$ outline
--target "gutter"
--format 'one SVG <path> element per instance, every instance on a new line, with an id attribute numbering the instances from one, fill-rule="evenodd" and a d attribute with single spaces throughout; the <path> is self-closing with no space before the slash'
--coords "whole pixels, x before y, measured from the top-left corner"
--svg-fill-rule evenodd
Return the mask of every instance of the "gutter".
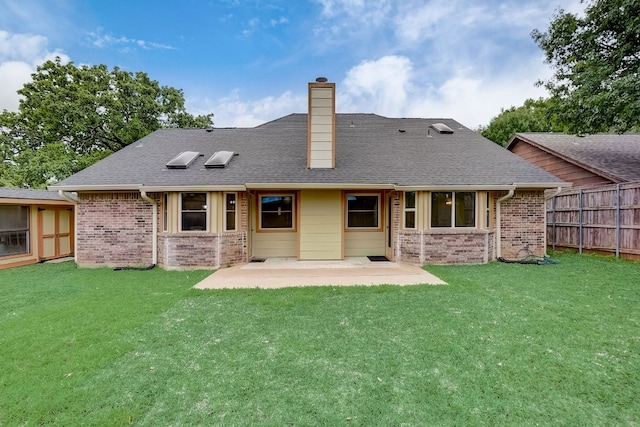
<path id="1" fill-rule="evenodd" d="M 75 205 L 77 204 L 77 200 L 74 199 L 68 194 L 64 191 L 62 190 L 58 190 L 58 195 L 65 200 Z"/>
<path id="2" fill-rule="evenodd" d="M 502 256 L 501 251 L 501 203 L 513 197 L 515 191 L 515 187 L 509 190 L 508 194 L 500 198 L 496 202 L 496 253 L 498 259 Z M 546 228 L 545 231 L 546 234 Z"/>
<path id="3" fill-rule="evenodd" d="M 156 202 L 148 196 L 146 190 L 140 189 L 140 193 L 143 200 L 152 205 L 152 228 L 152 264 L 153 266 L 157 265 L 157 224 L 158 206 Z"/>
<path id="4" fill-rule="evenodd" d="M 547 241 L 547 216 L 546 205 L 546 201 L 554 198 L 561 192 L 563 188 L 559 186 L 554 192 L 554 193 L 544 197 L 545 203 L 544 225 L 544 238 L 543 243 L 544 241 L 545 256 L 547 256 L 547 246 L 548 248 Z"/>
<path id="5" fill-rule="evenodd" d="M 507 191 L 515 188 L 514 185 L 471 185 L 466 184 L 462 185 L 395 185 L 394 188 L 397 191 Z"/>

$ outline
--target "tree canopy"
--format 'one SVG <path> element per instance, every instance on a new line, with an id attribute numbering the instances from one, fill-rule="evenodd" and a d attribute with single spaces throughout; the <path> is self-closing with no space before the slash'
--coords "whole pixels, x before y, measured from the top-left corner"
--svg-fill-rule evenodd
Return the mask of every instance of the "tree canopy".
<path id="1" fill-rule="evenodd" d="M 546 60 L 555 70 L 552 78 L 542 84 L 549 90 L 552 97 L 557 99 L 557 112 L 562 121 L 568 125 L 567 131 L 574 133 L 592 133 L 608 131 L 623 132 L 640 129 L 640 3 L 636 0 L 593 0 L 588 3 L 583 17 L 560 10 L 553 18 L 547 31 L 534 30 L 531 35 L 546 55 Z"/>
<path id="2" fill-rule="evenodd" d="M 83 65 L 78 67 L 71 63 L 63 64 L 59 58 L 40 65 L 32 76 L 32 81 L 24 85 L 18 92 L 23 97 L 20 101 L 18 112 L 3 111 L 0 115 L 0 153 L 5 157 L 0 167 L 0 185 L 42 187 L 49 183 L 61 180 L 154 131 L 163 127 L 208 127 L 212 125 L 212 115 L 193 116 L 186 111 L 183 92 L 172 87 L 162 86 L 143 72 L 134 73 L 123 71 L 116 67 L 110 70 L 104 65 L 89 66 Z"/>
<path id="3" fill-rule="evenodd" d="M 541 98 L 537 100 L 531 99 L 527 99 L 522 106 L 502 110 L 500 114 L 492 119 L 488 126 L 479 128 L 480 133 L 485 137 L 500 145 L 505 146 L 513 135 L 518 132 L 561 132 L 565 130 L 566 126 L 559 121 L 554 112 L 555 105 L 553 99 L 545 99 Z"/>

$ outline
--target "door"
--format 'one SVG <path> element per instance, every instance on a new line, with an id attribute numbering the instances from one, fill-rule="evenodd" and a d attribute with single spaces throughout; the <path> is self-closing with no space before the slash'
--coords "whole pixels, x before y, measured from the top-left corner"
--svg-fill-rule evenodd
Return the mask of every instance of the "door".
<path id="1" fill-rule="evenodd" d="M 393 198 L 392 194 L 388 194 L 385 199 L 386 204 L 385 215 L 385 255 L 388 259 L 392 261 L 394 260 L 393 255 Z"/>
<path id="2" fill-rule="evenodd" d="M 39 243 L 38 255 L 41 260 L 53 259 L 72 255 L 74 250 L 73 233 L 73 211 L 69 208 L 60 209 L 46 208 L 39 208 L 38 213 L 38 235 Z"/>
<path id="3" fill-rule="evenodd" d="M 247 228 L 246 232 L 247 234 L 247 256 L 249 261 L 253 256 L 253 252 L 252 245 L 254 234 L 254 226 L 255 222 L 254 213 L 254 209 L 255 197 L 253 193 L 247 192 Z"/>

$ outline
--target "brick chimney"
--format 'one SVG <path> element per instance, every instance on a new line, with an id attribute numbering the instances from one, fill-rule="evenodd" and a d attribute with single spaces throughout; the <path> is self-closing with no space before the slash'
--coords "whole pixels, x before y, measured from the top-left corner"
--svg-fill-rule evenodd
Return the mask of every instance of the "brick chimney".
<path id="1" fill-rule="evenodd" d="M 326 78 L 320 77 L 315 80 L 317 81 L 309 83 L 309 102 L 308 125 L 308 155 L 307 167 L 312 169 L 317 168 L 335 168 L 335 83 L 328 83 Z"/>

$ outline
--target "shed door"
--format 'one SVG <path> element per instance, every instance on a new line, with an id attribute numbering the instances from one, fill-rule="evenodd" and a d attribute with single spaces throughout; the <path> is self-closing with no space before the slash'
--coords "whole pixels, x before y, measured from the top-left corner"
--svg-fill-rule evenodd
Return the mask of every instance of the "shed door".
<path id="1" fill-rule="evenodd" d="M 38 214 L 39 258 L 43 260 L 63 257 L 72 255 L 74 250 L 73 246 L 73 211 L 70 209 L 62 209 L 40 208 Z"/>

